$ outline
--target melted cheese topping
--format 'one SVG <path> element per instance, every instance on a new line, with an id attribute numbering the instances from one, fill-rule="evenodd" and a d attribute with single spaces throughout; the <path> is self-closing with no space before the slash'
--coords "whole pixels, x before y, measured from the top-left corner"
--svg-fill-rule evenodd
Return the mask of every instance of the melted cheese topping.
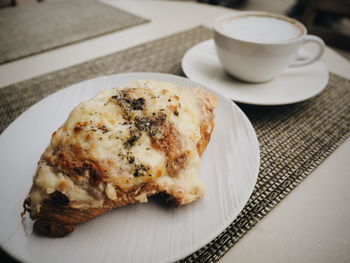
<path id="1" fill-rule="evenodd" d="M 200 124 L 202 120 L 199 98 L 199 88 L 182 88 L 170 83 L 145 80 L 147 81 L 135 81 L 121 87 L 101 92 L 91 100 L 81 103 L 72 111 L 67 120 L 53 135 L 49 146 L 42 156 L 54 156 L 56 150 L 64 145 L 75 145 L 102 167 L 105 175 L 103 192 L 111 200 L 117 200 L 117 189 L 127 192 L 139 185 L 151 182 L 161 190 L 181 199 L 180 203 L 184 204 L 195 200 L 203 195 L 204 191 L 203 183 L 197 178 L 200 158 L 196 148 L 198 142 L 201 138 L 200 129 Z M 61 172 L 54 171 L 44 161 L 39 165 L 34 182 L 34 186 L 30 194 L 33 209 L 40 210 L 40 202 L 57 189 L 65 194 L 71 201 L 76 201 L 77 205 L 86 205 L 90 207 L 99 207 L 104 202 L 91 196 L 88 191 L 74 182 L 71 176 L 68 176 Z M 158 132 L 164 125 L 164 117 L 167 124 L 175 127 L 180 141 L 181 151 L 186 153 L 186 162 L 182 168 L 178 170 L 176 176 L 170 176 L 167 170 L 167 157 L 165 152 L 155 147 L 152 140 L 162 140 L 162 134 Z M 147 193 L 142 193 L 134 198 L 141 202 L 147 202 Z"/>
<path id="2" fill-rule="evenodd" d="M 71 202 L 76 202 L 88 204 L 89 205 L 80 205 L 80 207 L 99 207 L 103 204 L 103 200 L 97 200 L 91 197 L 87 191 L 72 182 L 70 178 L 66 176 L 61 173 L 54 173 L 51 167 L 44 163 L 39 163 L 34 187 L 30 195 L 31 200 L 32 204 L 32 209 L 37 212 L 40 210 L 41 202 L 44 199 L 50 194 L 56 191 L 56 190 L 61 192 L 67 196 Z"/>

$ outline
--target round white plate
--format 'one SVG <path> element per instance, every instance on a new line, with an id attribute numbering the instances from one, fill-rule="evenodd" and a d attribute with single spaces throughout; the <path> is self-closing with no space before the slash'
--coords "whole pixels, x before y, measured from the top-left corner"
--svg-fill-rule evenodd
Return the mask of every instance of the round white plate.
<path id="1" fill-rule="evenodd" d="M 310 98 L 318 94 L 324 89 L 328 82 L 328 72 L 323 62 L 318 61 L 306 66 L 300 67 L 292 67 L 288 68 L 278 77 L 271 81 L 257 84 L 247 83 L 234 79 L 223 70 L 217 57 L 213 40 L 207 40 L 195 46 L 187 51 L 182 61 L 182 68 L 187 77 L 192 80 L 205 85 L 215 90 L 225 97 L 241 103 L 260 105 L 281 105 L 299 102 Z M 301 50 L 302 55 L 308 54 L 305 50 Z"/>
<path id="2" fill-rule="evenodd" d="M 149 79 L 173 82 L 185 87 L 199 85 L 185 78 L 166 74 L 148 73 L 128 73 L 108 76 L 86 81 L 69 87 L 53 94 L 31 107 L 9 126 L 0 137 L 0 161 L 1 173 L 0 196 L 0 246 L 13 256 L 24 262 L 60 262 L 64 263 L 73 262 L 171 262 L 185 257 L 208 243 L 224 230 L 236 217 L 243 208 L 252 192 L 256 181 L 259 167 L 259 151 L 257 138 L 252 125 L 240 109 L 230 101 L 217 94 L 218 104 L 216 111 L 216 125 L 210 142 L 202 158 L 199 176 L 206 184 L 206 193 L 204 197 L 188 205 L 175 208 L 165 208 L 153 202 L 132 205 L 117 209 L 77 226 L 74 232 L 63 238 L 50 238 L 37 236 L 32 231 L 32 221 L 27 217 L 23 223 L 20 217 L 23 201 L 31 185 L 37 162 L 49 141 L 51 135 L 65 120 L 70 112 L 79 102 L 90 99 L 100 90 L 109 89 L 139 79 Z"/>

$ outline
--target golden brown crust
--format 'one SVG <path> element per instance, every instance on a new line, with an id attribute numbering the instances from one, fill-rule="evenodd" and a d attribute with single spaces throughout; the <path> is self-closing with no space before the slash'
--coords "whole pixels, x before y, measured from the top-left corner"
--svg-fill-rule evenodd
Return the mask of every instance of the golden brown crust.
<path id="1" fill-rule="evenodd" d="M 48 196 L 48 197 L 43 203 L 38 214 L 27 208 L 31 200 L 27 198 L 24 202 L 24 210 L 29 212 L 31 219 L 35 220 L 34 229 L 38 234 L 54 237 L 62 237 L 73 231 L 76 225 L 85 222 L 90 219 L 105 213 L 113 209 L 131 204 L 136 202 L 139 195 L 144 194 L 150 196 L 160 192 L 157 186 L 150 184 L 144 184 L 140 186 L 127 193 L 126 193 L 119 189 L 117 192 L 117 199 L 113 201 L 106 198 L 102 207 L 96 208 L 78 208 L 70 207 L 73 205 L 63 193 L 56 191 Z M 176 203 L 177 202 L 169 197 L 169 200 Z"/>
<path id="2" fill-rule="evenodd" d="M 211 134 L 214 128 L 215 119 L 214 110 L 217 103 L 217 98 L 213 95 L 210 93 L 203 90 L 201 90 L 202 96 L 202 104 L 201 106 L 204 117 L 201 123 L 200 124 L 200 131 L 201 137 L 197 144 L 197 151 L 200 156 L 202 155 L 208 144 L 210 139 Z"/>
<path id="3" fill-rule="evenodd" d="M 58 206 L 46 204 L 41 207 L 41 211 L 31 219 L 35 220 L 34 226 L 34 230 L 38 233 L 44 235 L 54 237 L 62 237 L 72 232 L 77 224 L 82 223 L 92 218 L 102 214 L 112 209 L 105 207 L 100 208 L 78 209 L 71 208 L 64 206 Z"/>
<path id="4" fill-rule="evenodd" d="M 58 205 L 47 200 L 41 208 L 40 212 L 30 217 L 35 221 L 33 228 L 35 232 L 41 235 L 53 237 L 62 237 L 74 231 L 76 225 L 86 222 L 90 219 L 103 214 L 115 208 L 127 205 L 136 202 L 135 195 L 132 194 L 128 194 L 126 199 L 119 200 L 115 202 L 109 202 L 100 208 L 90 208 L 82 209 L 72 208 L 67 205 Z M 143 186 L 143 191 L 146 191 L 152 195 L 158 194 L 158 199 L 162 199 L 166 203 L 172 206 L 177 206 L 178 202 L 174 197 L 164 192 L 152 191 L 153 185 Z"/>
<path id="5" fill-rule="evenodd" d="M 202 155 L 207 146 L 209 142 L 212 130 L 212 128 L 207 126 L 207 124 L 205 123 L 201 123 L 200 128 L 201 139 L 198 141 L 197 146 L 197 151 L 200 156 Z"/>

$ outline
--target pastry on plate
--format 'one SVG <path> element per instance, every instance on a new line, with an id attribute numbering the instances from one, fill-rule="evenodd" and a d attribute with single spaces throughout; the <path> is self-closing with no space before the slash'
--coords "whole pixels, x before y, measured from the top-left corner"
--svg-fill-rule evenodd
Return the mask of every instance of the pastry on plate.
<path id="1" fill-rule="evenodd" d="M 24 203 L 24 213 L 29 212 L 31 218 L 35 220 L 34 229 L 39 233 L 50 236 L 63 236 L 73 231 L 76 225 L 115 208 L 138 202 L 147 202 L 150 195 L 161 194 L 181 206 L 204 196 L 204 185 L 198 177 L 200 158 L 208 143 L 214 127 L 214 109 L 217 101 L 215 96 L 197 87 L 180 87 L 174 84 L 149 80 L 142 80 L 132 82 L 120 87 L 100 92 L 93 98 L 76 106 L 62 126 L 52 134 L 51 141 L 39 160 L 32 186 Z"/>

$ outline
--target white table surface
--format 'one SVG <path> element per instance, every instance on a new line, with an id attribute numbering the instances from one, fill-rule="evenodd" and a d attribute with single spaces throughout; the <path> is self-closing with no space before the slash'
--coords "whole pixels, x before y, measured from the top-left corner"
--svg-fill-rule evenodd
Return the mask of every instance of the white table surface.
<path id="1" fill-rule="evenodd" d="M 348 139 L 274 209 L 250 231 L 228 252 L 223 257 L 219 262 L 324 262 L 350 262 L 350 165 L 350 139 Z M 0 66 L 0 88 L 24 80 L 86 61 L 156 39 L 165 36 L 192 28 L 201 24 L 206 26 L 211 27 L 215 18 L 235 10 L 190 2 L 172 1 L 122 1 L 104 0 L 104 2 L 152 20 L 148 23 L 57 49 Z M 350 79 L 350 62 L 328 47 L 322 59 L 326 64 L 329 71 Z"/>

